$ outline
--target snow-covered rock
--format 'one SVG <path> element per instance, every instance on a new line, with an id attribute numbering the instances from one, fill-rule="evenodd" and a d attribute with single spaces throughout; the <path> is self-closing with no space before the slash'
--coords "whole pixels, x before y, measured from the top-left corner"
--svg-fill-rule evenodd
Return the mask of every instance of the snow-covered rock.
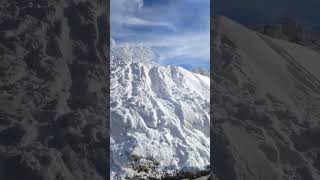
<path id="1" fill-rule="evenodd" d="M 208 77 L 193 73 L 180 67 L 157 65 L 151 62 L 152 54 L 151 50 L 142 46 L 125 45 L 127 46 L 113 46 L 111 64 L 111 103 L 110 111 L 111 119 L 110 129 L 111 153 L 111 179 L 138 178 L 142 178 L 161 177 L 183 172 L 194 173 L 208 169 L 210 161 L 210 125 L 209 108 L 210 82 Z"/>

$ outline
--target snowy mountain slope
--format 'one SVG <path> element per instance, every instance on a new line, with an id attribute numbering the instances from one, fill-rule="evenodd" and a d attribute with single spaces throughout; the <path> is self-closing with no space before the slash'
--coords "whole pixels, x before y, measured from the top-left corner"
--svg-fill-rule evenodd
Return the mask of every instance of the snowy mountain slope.
<path id="1" fill-rule="evenodd" d="M 274 38 L 279 39 L 285 40 L 290 42 L 295 43 L 319 52 L 320 44 L 319 45 L 320 39 L 320 34 L 317 27 L 308 26 L 297 23 L 296 21 L 290 18 L 282 18 L 277 20 L 276 20 L 271 23 L 265 24 L 260 24 L 253 27 L 251 28 L 254 29 L 254 30 L 266 35 Z"/>
<path id="2" fill-rule="evenodd" d="M 237 52 L 241 57 L 242 69 L 250 79 L 258 87 L 257 94 L 263 96 L 267 93 L 270 93 L 283 101 L 292 108 L 298 108 L 295 100 L 297 95 L 301 93 L 301 89 L 300 86 L 305 83 L 306 78 L 313 78 L 311 82 L 312 86 L 319 87 L 320 72 L 319 68 L 320 64 L 320 54 L 302 46 L 284 41 L 275 39 L 259 34 L 236 23 L 227 18 L 221 17 L 220 21 L 221 22 L 221 30 L 228 39 L 233 42 L 237 48 Z M 307 89 L 311 93 L 318 92 L 317 88 L 311 88 L 311 86 Z M 300 74 L 307 71 L 310 76 L 306 74 Z M 302 79 L 297 79 L 299 76 L 305 77 Z"/>
<path id="3" fill-rule="evenodd" d="M 309 48 L 282 40 L 275 39 L 249 29 L 236 22 L 225 17 L 220 17 L 215 20 L 214 30 L 216 35 L 214 44 L 215 48 L 213 69 L 214 75 L 214 84 L 212 106 L 214 124 L 212 131 L 213 146 L 215 150 L 211 152 L 211 156 L 215 161 L 212 165 L 218 179 L 243 180 L 259 180 L 319 179 L 320 165 L 319 167 L 320 148 L 318 139 L 320 132 L 320 103 L 319 80 L 320 54 Z"/>
<path id="4" fill-rule="evenodd" d="M 107 79 L 109 75 L 107 66 L 109 61 L 108 51 L 109 23 L 108 0 L 94 1 L 90 0 L 50 1 L 35 1 L 5 0 L 0 2 L 0 80 L 0 180 L 56 180 L 106 180 L 110 179 L 107 173 L 109 157 L 107 150 L 109 131 L 107 124 L 109 123 L 107 100 L 109 99 L 107 91 L 109 87 Z"/>
<path id="5" fill-rule="evenodd" d="M 167 66 L 166 67 L 150 63 L 151 53 L 149 49 L 137 46 L 133 46 L 119 47 L 113 43 L 112 47 L 111 74 L 111 107 L 110 111 L 111 115 L 111 131 L 110 135 L 111 143 L 111 179 L 138 178 L 158 178 L 166 176 L 174 176 L 178 173 L 186 172 L 195 174 L 205 170 L 208 167 L 210 159 L 210 124 L 209 109 L 210 83 L 208 77 L 190 72 L 180 67 Z"/>

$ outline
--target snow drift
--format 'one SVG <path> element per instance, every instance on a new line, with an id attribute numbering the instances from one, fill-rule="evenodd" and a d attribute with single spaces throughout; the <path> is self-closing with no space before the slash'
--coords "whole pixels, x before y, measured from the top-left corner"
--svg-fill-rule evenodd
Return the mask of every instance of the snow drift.
<path id="1" fill-rule="evenodd" d="M 110 108 L 111 122 L 110 126 L 111 156 L 111 179 L 138 178 L 158 178 L 168 176 L 173 176 L 179 173 L 184 172 L 193 174 L 207 169 L 210 162 L 210 120 L 209 111 L 210 81 L 208 77 L 188 71 L 180 67 L 168 66 L 161 66 L 151 62 L 152 56 L 152 51 L 147 48 L 132 45 L 122 46 L 116 45 L 112 39 L 111 60 L 110 66 L 111 74 L 111 97 Z"/>
<path id="2" fill-rule="evenodd" d="M 212 38 L 215 52 L 213 60 L 214 83 L 212 107 L 214 107 L 213 116 L 214 125 L 211 132 L 213 150 L 211 156 L 214 160 L 214 164 L 211 164 L 217 177 L 213 179 L 246 180 L 258 180 L 320 179 L 319 169 L 320 145 L 319 141 L 320 127 L 319 123 L 320 117 L 320 69 L 320 54 L 316 49 L 271 37 L 252 30 L 226 17 L 218 17 L 215 21 L 212 30 L 216 36 Z"/>

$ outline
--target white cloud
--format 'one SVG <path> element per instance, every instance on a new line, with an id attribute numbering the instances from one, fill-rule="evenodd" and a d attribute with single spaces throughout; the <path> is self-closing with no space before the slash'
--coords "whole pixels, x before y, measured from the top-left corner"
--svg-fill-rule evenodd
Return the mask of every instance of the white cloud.
<path id="1" fill-rule="evenodd" d="M 161 39 L 156 40 L 149 44 L 149 46 L 154 47 L 165 47 L 169 49 L 168 51 L 162 53 L 161 57 L 160 62 L 167 63 L 173 59 L 177 60 L 175 59 L 178 57 L 183 57 L 192 59 L 196 59 L 199 61 L 208 62 L 210 58 L 210 45 L 209 32 L 205 33 L 189 33 L 182 35 L 174 37 L 164 37 Z"/>
<path id="2" fill-rule="evenodd" d="M 128 25 L 132 25 L 149 26 L 162 26 L 169 27 L 173 29 L 174 29 L 174 27 L 171 23 L 163 22 L 157 22 L 146 20 L 140 18 L 134 17 L 128 17 L 127 19 L 127 23 Z"/>
<path id="3" fill-rule="evenodd" d="M 173 30 L 175 30 L 175 26 L 171 23 L 162 21 L 153 21 L 147 20 L 141 17 L 137 17 L 135 13 L 142 11 L 142 9 L 144 2 L 143 0 L 111 0 L 111 21 L 113 26 L 121 26 L 125 25 L 130 26 L 157 26 L 162 27 L 160 26 Z"/>
<path id="4" fill-rule="evenodd" d="M 120 14 L 123 15 L 133 13 L 137 11 L 142 8 L 143 4 L 143 0 L 111 0 L 111 4 L 110 2 L 111 8 L 111 13 L 112 15 L 116 14 Z"/>
<path id="5" fill-rule="evenodd" d="M 146 37 L 143 39 L 136 40 L 135 43 L 142 43 L 147 46 L 153 48 L 159 55 L 159 62 L 164 64 L 169 63 L 172 59 L 176 60 L 177 57 L 186 57 L 190 59 L 197 59 L 200 61 L 208 62 L 210 58 L 210 31 L 201 33 L 195 32 L 178 35 L 166 36 L 168 35 L 159 35 L 152 37 Z"/>
<path id="6" fill-rule="evenodd" d="M 111 28 L 112 36 L 121 39 L 120 43 L 141 43 L 153 49 L 158 56 L 158 62 L 165 64 L 169 64 L 174 61 L 181 61 L 181 63 L 189 63 L 186 61 L 197 61 L 203 64 L 209 64 L 210 58 L 210 35 L 209 24 L 207 29 L 201 29 L 194 23 L 208 19 L 208 25 L 209 23 L 209 17 L 207 13 L 202 14 L 198 12 L 192 16 L 192 10 L 188 11 L 189 8 L 195 9 L 183 3 L 170 4 L 170 7 L 164 6 L 153 6 L 143 7 L 144 3 L 143 0 L 111 0 Z M 142 27 L 141 31 L 134 27 Z M 184 19 L 185 22 L 181 22 L 180 19 Z M 144 27 L 148 28 L 148 31 L 145 31 Z"/>

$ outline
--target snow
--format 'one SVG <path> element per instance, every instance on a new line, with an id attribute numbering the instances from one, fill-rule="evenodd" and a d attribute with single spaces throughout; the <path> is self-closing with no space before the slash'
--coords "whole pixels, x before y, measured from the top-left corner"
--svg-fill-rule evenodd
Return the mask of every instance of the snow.
<path id="1" fill-rule="evenodd" d="M 288 41 L 278 40 L 249 29 L 225 17 L 220 17 L 217 21 L 216 31 L 222 35 L 214 40 L 221 42 L 214 42 L 216 53 L 216 74 L 219 78 L 214 85 L 216 94 L 221 94 L 221 99 L 218 95 L 214 101 L 214 117 L 219 123 L 214 124 L 216 129 L 222 129 L 218 133 L 220 137 L 224 137 L 228 143 L 220 144 L 225 148 L 229 148 L 228 158 L 233 160 L 234 167 L 218 175 L 218 180 L 231 174 L 235 175 L 231 179 L 292 179 L 292 174 L 297 174 L 295 163 L 287 163 L 297 156 L 303 160 L 299 165 L 305 163 L 306 171 L 309 171 L 313 179 L 320 179 L 314 167 L 309 165 L 304 159 L 315 161 L 306 152 L 312 152 L 315 145 L 311 142 L 305 147 L 305 140 L 309 140 L 309 133 L 318 128 L 319 124 L 320 56 L 319 52 Z M 270 147 L 276 152 L 280 152 L 280 159 L 283 152 L 294 152 L 294 156 L 286 157 L 282 160 L 269 158 L 272 152 L 260 146 Z M 211 152 L 217 157 L 226 153 Z M 284 176 L 283 172 L 288 170 L 293 173 Z M 217 163 L 217 169 L 224 169 L 222 165 Z"/>
<path id="2" fill-rule="evenodd" d="M 296 114 L 300 118 L 306 115 L 301 110 L 301 108 L 305 108 L 304 105 L 298 104 L 299 99 L 308 99 L 309 96 L 319 91 L 320 83 L 320 73 L 319 69 L 320 61 L 320 54 L 317 52 L 297 44 L 272 38 L 249 29 L 232 20 L 222 16 L 218 20 L 219 22 L 220 32 L 232 42 L 233 42 L 236 47 L 237 54 L 241 57 L 241 68 L 243 72 L 246 72 L 246 77 L 238 78 L 240 84 L 242 78 L 250 77 L 250 81 L 258 87 L 260 87 L 256 89 L 257 97 L 262 98 L 269 94 L 271 94 L 291 108 Z M 240 72 L 237 76 L 243 76 Z M 305 95 L 307 90 L 309 95 Z"/>
<path id="3" fill-rule="evenodd" d="M 110 109 L 111 121 L 110 135 L 111 147 L 111 179 L 117 179 L 151 177 L 161 177 L 165 175 L 173 175 L 179 171 L 195 173 L 196 171 L 206 170 L 210 163 L 210 118 L 209 114 L 210 80 L 208 77 L 193 73 L 180 67 L 170 66 L 161 66 L 151 62 L 152 54 L 149 49 L 139 46 L 130 45 L 122 46 L 116 45 L 113 40 L 111 54 L 111 105 Z"/>
<path id="4" fill-rule="evenodd" d="M 290 90 L 294 91 L 295 87 L 294 82 L 290 78 L 288 69 L 287 60 L 283 58 L 283 56 L 270 47 L 268 43 L 256 32 L 245 27 L 225 17 L 220 17 L 219 20 L 221 28 L 221 32 L 227 36 L 237 46 L 237 50 L 242 58 L 244 71 L 250 73 L 248 76 L 260 87 L 264 87 L 264 89 L 260 89 L 260 95 L 263 96 L 268 93 L 272 92 L 273 95 L 293 106 L 295 104 L 289 95 L 295 92 L 290 92 Z"/>
<path id="5" fill-rule="evenodd" d="M 297 61 L 306 69 L 308 69 L 310 72 L 311 73 L 320 78 L 320 68 L 319 70 L 320 61 L 319 63 L 320 58 L 320 54 L 317 52 L 313 50 L 303 46 L 285 41 L 284 40 L 272 39 L 274 42 L 280 46 Z"/>

